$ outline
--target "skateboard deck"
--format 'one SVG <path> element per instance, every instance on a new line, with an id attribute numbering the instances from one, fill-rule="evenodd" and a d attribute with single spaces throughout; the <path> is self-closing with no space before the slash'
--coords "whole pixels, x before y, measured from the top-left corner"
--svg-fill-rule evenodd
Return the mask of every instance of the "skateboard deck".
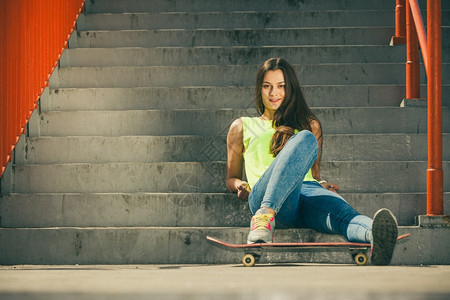
<path id="1" fill-rule="evenodd" d="M 366 265 L 368 262 L 368 257 L 367 252 L 369 252 L 371 247 L 370 243 L 335 242 L 298 242 L 276 243 L 264 243 L 242 244 L 232 244 L 207 236 L 206 238 L 209 243 L 217 247 L 228 251 L 232 251 L 236 252 L 243 251 L 244 255 L 242 259 L 243 266 L 251 267 L 257 262 L 258 262 L 263 252 L 317 252 L 349 252 L 357 265 Z M 405 234 L 398 237 L 397 240 L 401 240 L 410 236 L 410 234 Z"/>

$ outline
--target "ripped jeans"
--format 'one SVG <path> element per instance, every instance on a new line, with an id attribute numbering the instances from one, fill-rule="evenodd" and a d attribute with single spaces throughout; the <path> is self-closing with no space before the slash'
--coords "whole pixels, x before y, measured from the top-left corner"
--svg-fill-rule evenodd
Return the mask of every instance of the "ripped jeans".
<path id="1" fill-rule="evenodd" d="M 249 196 L 249 205 L 253 215 L 260 207 L 267 207 L 273 209 L 276 213 L 276 221 L 288 227 L 309 228 L 323 233 L 343 235 L 349 242 L 369 242 L 372 226 L 372 219 L 359 213 L 346 202 L 341 196 L 322 187 L 317 181 L 303 181 L 303 179 L 316 160 L 318 151 L 318 144 L 314 135 L 309 131 L 303 130 L 291 137 L 282 150 L 254 186 Z"/>

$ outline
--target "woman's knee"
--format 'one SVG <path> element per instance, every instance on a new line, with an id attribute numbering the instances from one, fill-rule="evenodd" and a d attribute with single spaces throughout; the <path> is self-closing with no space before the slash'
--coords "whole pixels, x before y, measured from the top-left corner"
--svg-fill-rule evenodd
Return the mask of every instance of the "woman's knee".
<path id="1" fill-rule="evenodd" d="M 302 130 L 291 137 L 289 142 L 293 143 L 297 145 L 302 145 L 302 148 L 306 146 L 313 155 L 317 155 L 318 151 L 318 143 L 316 138 L 312 132 L 308 130 Z"/>
<path id="2" fill-rule="evenodd" d="M 302 139 L 313 144 L 316 144 L 317 146 L 317 140 L 315 136 L 311 131 L 307 130 L 302 130 L 293 136 L 297 136 Z"/>

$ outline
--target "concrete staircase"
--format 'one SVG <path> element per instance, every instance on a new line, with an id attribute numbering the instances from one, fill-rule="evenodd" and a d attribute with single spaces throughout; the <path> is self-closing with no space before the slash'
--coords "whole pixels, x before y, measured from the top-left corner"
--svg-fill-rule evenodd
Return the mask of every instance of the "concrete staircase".
<path id="1" fill-rule="evenodd" d="M 265 1 L 226 1 L 86 0 L 86 15 L 80 16 L 77 28 L 55 71 L 24 136 L 16 148 L 13 162 L 1 180 L 0 217 L 0 264 L 228 263 L 239 263 L 239 255 L 214 248 L 206 243 L 205 236 L 210 235 L 232 242 L 245 242 L 250 216 L 247 205 L 225 189 L 226 134 L 231 121 L 241 116 L 256 115 L 252 102 L 254 81 L 257 65 L 270 57 L 283 57 L 295 65 L 307 99 L 322 122 L 325 136 L 321 176 L 340 185 L 342 195 L 361 212 L 370 216 L 379 208 L 388 207 L 395 213 L 401 226 L 400 233 L 412 232 L 412 237 L 397 246 L 393 264 L 449 264 L 450 229 L 417 227 L 417 216 L 426 213 L 426 108 L 422 106 L 399 107 L 405 92 L 405 48 L 387 46 L 394 31 L 394 4 L 392 0 L 370 1 L 347 0 Z M 450 106 L 450 4 L 443 1 L 443 105 Z M 348 254 L 292 254 L 266 256 L 266 261 L 350 262 Z M 338 236 L 322 235 L 307 229 L 281 229 L 276 231 L 276 241 L 309 241 L 340 240 Z M 443 108 L 444 173 L 450 170 L 450 131 L 449 108 Z M 446 214 L 450 213 L 450 180 L 444 182 Z M 422 69 L 423 94 L 426 94 L 426 80 Z"/>

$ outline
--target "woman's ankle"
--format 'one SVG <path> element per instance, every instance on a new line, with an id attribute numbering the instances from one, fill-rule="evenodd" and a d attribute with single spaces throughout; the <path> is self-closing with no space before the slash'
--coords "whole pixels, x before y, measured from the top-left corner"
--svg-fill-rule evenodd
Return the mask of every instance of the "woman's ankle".
<path id="1" fill-rule="evenodd" d="M 267 211 L 263 213 L 265 214 L 271 214 L 275 216 L 276 214 L 276 213 L 273 209 L 266 207 L 262 207 L 257 211 L 261 210 L 265 210 Z"/>

